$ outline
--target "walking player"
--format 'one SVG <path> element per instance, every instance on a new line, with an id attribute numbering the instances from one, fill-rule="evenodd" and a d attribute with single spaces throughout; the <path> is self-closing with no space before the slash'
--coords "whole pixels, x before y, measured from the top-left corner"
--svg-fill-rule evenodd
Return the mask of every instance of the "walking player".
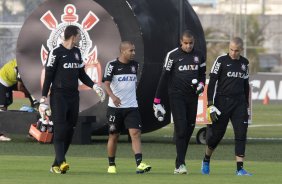
<path id="1" fill-rule="evenodd" d="M 64 34 L 64 42 L 56 48 L 51 51 L 48 56 L 48 60 L 45 67 L 46 71 L 45 76 L 40 103 L 47 103 L 47 95 L 51 87 L 50 103 L 52 114 L 52 119 L 54 123 L 54 138 L 53 138 L 55 153 L 55 159 L 50 170 L 51 172 L 61 174 L 65 173 L 69 168 L 69 164 L 67 164 L 65 156 L 70 145 L 78 117 L 79 107 L 79 102 L 78 79 L 89 87 L 94 89 L 101 99 L 102 102 L 105 98 L 105 92 L 91 80 L 85 72 L 80 50 L 76 47 L 81 39 L 80 31 L 77 26 L 70 25 L 66 27 Z"/>
<path id="2" fill-rule="evenodd" d="M 132 142 L 132 149 L 135 155 L 136 165 L 137 165 L 136 172 L 137 174 L 146 172 L 150 172 L 151 166 L 143 162 L 142 162 L 141 139 L 141 130 L 142 126 L 140 114 L 139 114 L 137 101 L 136 96 L 136 85 L 137 79 L 138 63 L 132 59 L 134 59 L 135 51 L 135 46 L 130 41 L 125 41 L 120 44 L 120 54 L 118 58 L 113 61 L 108 62 L 105 71 L 103 80 L 105 84 L 105 89 L 109 96 L 109 100 L 107 112 L 107 116 L 109 125 L 109 135 L 107 148 L 108 152 L 108 158 L 109 162 L 108 173 L 117 173 L 115 161 L 116 152 L 117 148 L 117 144 L 120 132 L 125 128 L 128 129 Z"/>
<path id="3" fill-rule="evenodd" d="M 224 135 L 229 121 L 231 120 L 235 136 L 235 155 L 237 166 L 236 174 L 240 176 L 245 175 L 249 176 L 252 175 L 243 168 L 243 164 L 245 153 L 246 140 L 248 124 L 248 114 L 249 82 L 249 78 L 248 69 L 249 61 L 240 54 L 243 49 L 243 42 L 241 38 L 235 37 L 230 41 L 229 48 L 229 53 L 218 57 L 214 63 L 210 75 L 210 79 L 207 92 L 208 100 L 208 117 L 212 122 L 212 124 L 207 126 L 207 133 L 206 138 L 207 144 L 204 158 L 202 162 L 202 168 L 201 170 L 202 174 L 210 174 L 210 159 L 214 151 Z"/>
<path id="4" fill-rule="evenodd" d="M 206 68 L 205 57 L 199 51 L 194 48 L 194 37 L 191 31 L 187 30 L 182 33 L 180 41 L 181 45 L 178 47 L 167 53 L 163 69 L 156 93 L 153 106 L 156 115 L 157 115 L 156 111 L 165 112 L 160 99 L 164 90 L 165 83 L 168 83 L 168 88 L 169 100 L 174 122 L 176 149 L 177 156 L 176 157 L 174 174 L 186 174 L 187 170 L 185 162 L 185 158 L 188 147 L 189 141 L 194 130 L 197 112 L 198 96 L 200 94 L 204 91 L 205 77 Z"/>

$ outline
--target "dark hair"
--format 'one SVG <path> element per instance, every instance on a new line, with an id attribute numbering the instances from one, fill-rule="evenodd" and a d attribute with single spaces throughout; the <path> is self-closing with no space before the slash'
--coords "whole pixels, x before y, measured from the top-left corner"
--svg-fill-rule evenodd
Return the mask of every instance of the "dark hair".
<path id="1" fill-rule="evenodd" d="M 76 26 L 72 25 L 70 25 L 66 27 L 64 33 L 64 39 L 67 40 L 72 36 L 76 36 L 79 32 L 80 29 Z"/>
<path id="2" fill-rule="evenodd" d="M 194 36 L 193 32 L 189 30 L 185 30 L 185 32 L 184 30 L 181 36 L 181 41 L 183 37 L 194 38 Z"/>

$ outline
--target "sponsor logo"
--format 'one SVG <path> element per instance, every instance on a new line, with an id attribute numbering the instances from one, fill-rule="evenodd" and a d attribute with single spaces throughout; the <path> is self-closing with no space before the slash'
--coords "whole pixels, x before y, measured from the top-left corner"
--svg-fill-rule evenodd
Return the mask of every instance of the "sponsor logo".
<path id="1" fill-rule="evenodd" d="M 118 68 L 118 72 L 119 71 L 123 70 L 123 68 Z"/>
<path id="2" fill-rule="evenodd" d="M 239 72 L 227 72 L 227 77 L 241 78 L 246 78 L 246 74 Z"/>
<path id="3" fill-rule="evenodd" d="M 55 56 L 51 54 L 50 55 L 48 59 L 47 66 L 48 67 L 53 67 L 54 61 L 55 63 L 56 56 Z"/>
<path id="4" fill-rule="evenodd" d="M 181 61 L 185 58 L 182 58 L 177 61 Z"/>
<path id="5" fill-rule="evenodd" d="M 107 76 L 111 76 L 112 71 L 113 69 L 113 65 L 109 65 L 107 69 Z"/>
<path id="6" fill-rule="evenodd" d="M 136 81 L 137 77 L 135 76 L 120 76 L 122 77 L 118 77 L 118 81 Z"/>
<path id="7" fill-rule="evenodd" d="M 182 65 L 178 67 L 179 71 L 189 71 L 189 70 L 193 71 L 198 70 L 198 67 L 200 66 L 196 65 Z"/>
<path id="8" fill-rule="evenodd" d="M 67 57 L 67 55 L 64 55 L 63 58 Z"/>
<path id="9" fill-rule="evenodd" d="M 228 67 L 232 65 L 233 64 L 227 64 Z"/>
<path id="10" fill-rule="evenodd" d="M 66 63 L 62 66 L 67 69 L 68 68 L 81 68 L 81 65 L 78 63 Z"/>
<path id="11" fill-rule="evenodd" d="M 212 73 L 217 74 L 218 74 L 218 73 L 221 63 L 218 63 L 218 61 L 215 65 L 213 70 Z"/>
<path id="12" fill-rule="evenodd" d="M 173 61 L 172 59 L 168 59 L 168 62 L 167 60 L 166 66 L 165 66 L 167 71 L 170 71 L 172 67 Z"/>

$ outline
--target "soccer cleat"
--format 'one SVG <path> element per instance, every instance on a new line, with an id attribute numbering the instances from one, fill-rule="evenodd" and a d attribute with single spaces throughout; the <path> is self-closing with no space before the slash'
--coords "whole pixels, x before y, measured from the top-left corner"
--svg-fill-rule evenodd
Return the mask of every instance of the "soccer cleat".
<path id="1" fill-rule="evenodd" d="M 210 171 L 210 169 L 209 162 L 206 162 L 202 161 L 201 172 L 203 175 L 209 175 Z"/>
<path id="2" fill-rule="evenodd" d="M 146 164 L 147 163 L 141 162 L 136 169 L 136 173 L 139 174 L 146 173 L 144 172 L 149 172 L 151 170 L 151 166 Z"/>
<path id="3" fill-rule="evenodd" d="M 187 174 L 187 169 L 185 165 L 183 164 L 182 164 L 177 168 L 175 168 L 174 173 L 175 174 Z"/>
<path id="4" fill-rule="evenodd" d="M 111 174 L 116 174 L 117 172 L 116 166 L 114 165 L 110 166 L 109 165 L 107 172 Z"/>
<path id="5" fill-rule="evenodd" d="M 239 176 L 250 176 L 254 175 L 250 173 L 243 169 L 242 169 L 238 171 L 236 171 L 236 175 Z"/>
<path id="6" fill-rule="evenodd" d="M 59 166 L 53 166 L 50 168 L 50 172 L 53 173 L 58 174 L 62 174 L 61 170 L 60 170 Z"/>
<path id="7" fill-rule="evenodd" d="M 0 134 L 0 141 L 11 141 L 11 138 L 7 137 L 2 134 L 1 136 Z"/>
<path id="8" fill-rule="evenodd" d="M 59 168 L 62 174 L 66 173 L 67 170 L 69 170 L 69 164 L 68 164 L 65 162 L 63 162 L 60 166 Z"/>

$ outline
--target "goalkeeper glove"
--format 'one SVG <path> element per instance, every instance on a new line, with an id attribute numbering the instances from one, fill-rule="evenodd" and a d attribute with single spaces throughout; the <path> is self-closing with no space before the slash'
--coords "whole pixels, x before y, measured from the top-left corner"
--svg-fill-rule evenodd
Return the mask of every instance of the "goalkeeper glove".
<path id="1" fill-rule="evenodd" d="M 164 120 L 164 116 L 166 113 L 165 109 L 163 108 L 165 107 L 160 104 L 155 104 L 154 102 L 153 107 L 155 117 L 159 120 L 157 121 L 161 121 L 160 122 Z"/>
<path id="2" fill-rule="evenodd" d="M 46 97 L 42 97 L 40 100 L 40 104 L 38 109 L 41 117 L 44 121 L 45 120 L 47 119 L 48 121 L 51 115 L 51 109 L 50 109 L 48 104 L 47 103 Z"/>
<path id="3" fill-rule="evenodd" d="M 196 90 L 196 94 L 199 95 L 201 95 L 203 93 L 204 89 L 204 83 L 200 82 L 201 83 L 198 83 Z"/>
<path id="4" fill-rule="evenodd" d="M 207 110 L 207 118 L 209 122 L 214 122 L 218 120 L 218 116 L 222 114 L 221 113 L 214 105 L 210 105 Z"/>
<path id="5" fill-rule="evenodd" d="M 106 96 L 104 91 L 101 87 L 96 84 L 94 84 L 93 87 L 93 89 L 97 94 L 100 98 L 100 101 L 103 102 L 104 101 Z"/>

